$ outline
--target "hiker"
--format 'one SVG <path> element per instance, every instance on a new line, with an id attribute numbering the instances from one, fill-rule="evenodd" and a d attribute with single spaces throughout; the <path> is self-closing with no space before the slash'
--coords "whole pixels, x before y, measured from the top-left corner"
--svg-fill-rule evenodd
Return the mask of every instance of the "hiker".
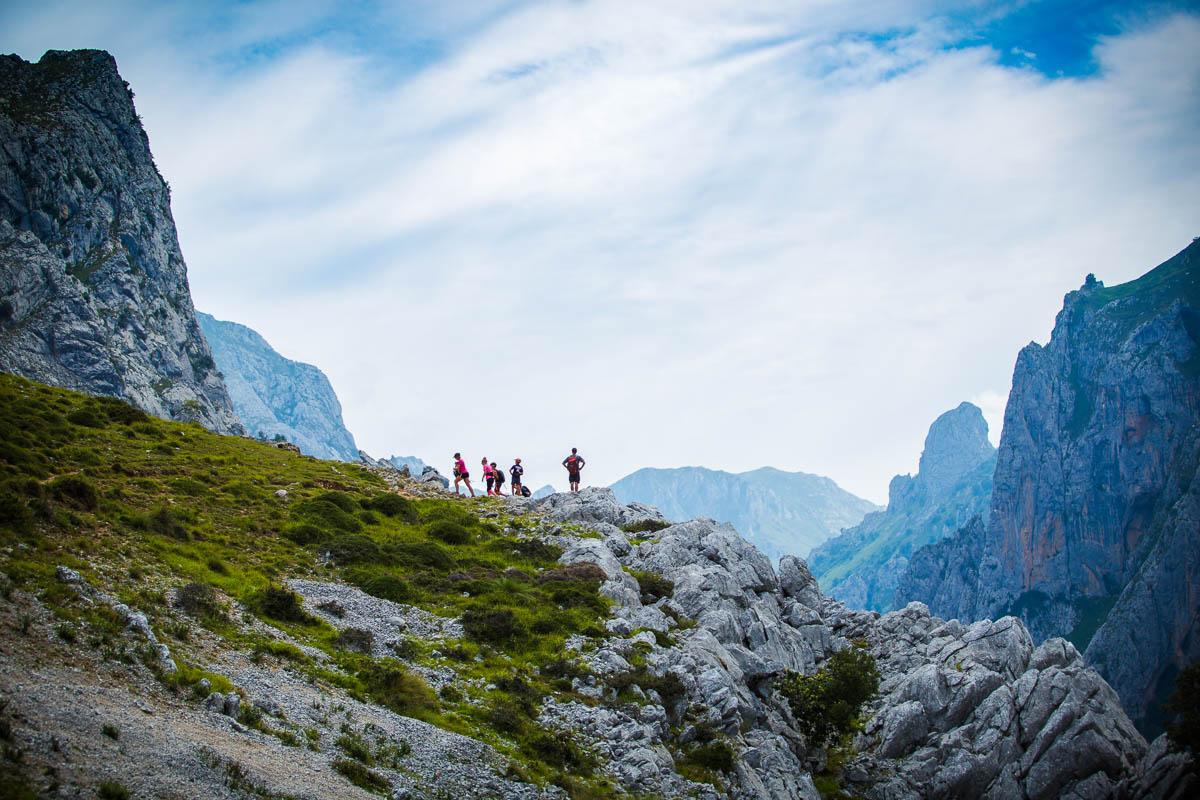
<path id="1" fill-rule="evenodd" d="M 521 458 L 515 458 L 514 463 L 509 470 L 511 477 L 511 492 L 512 496 L 523 496 L 523 483 L 522 478 L 524 469 L 521 465 Z"/>
<path id="2" fill-rule="evenodd" d="M 569 475 L 570 491 L 574 492 L 578 492 L 581 478 L 580 471 L 586 464 L 585 460 L 577 454 L 577 448 L 571 448 L 571 455 L 564 459 L 563 465 L 568 471 Z"/>
<path id="3" fill-rule="evenodd" d="M 496 496 L 503 496 L 502 487 L 505 481 L 504 471 L 498 468 L 496 462 L 491 462 L 490 464 L 495 483 L 495 490 Z"/>
<path id="4" fill-rule="evenodd" d="M 459 483 L 464 482 L 470 493 L 470 497 L 474 497 L 474 492 L 470 482 L 470 477 L 465 462 L 462 458 L 461 453 L 455 452 L 452 470 L 456 494 L 460 494 Z"/>
<path id="5" fill-rule="evenodd" d="M 482 470 L 485 478 L 488 496 L 492 496 L 495 494 L 494 489 L 495 483 L 493 470 L 486 457 L 482 458 Z"/>

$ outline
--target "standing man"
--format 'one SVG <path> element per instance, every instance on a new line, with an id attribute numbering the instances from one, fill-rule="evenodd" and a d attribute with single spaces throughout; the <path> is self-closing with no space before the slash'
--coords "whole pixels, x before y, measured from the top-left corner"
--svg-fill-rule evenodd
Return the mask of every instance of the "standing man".
<path id="1" fill-rule="evenodd" d="M 571 448 L 571 454 L 562 462 L 564 467 L 568 470 L 568 474 L 571 492 L 578 492 L 581 478 L 580 471 L 586 464 L 585 460 L 578 454 L 576 448 Z"/>
<path id="2" fill-rule="evenodd" d="M 520 458 L 515 458 L 514 463 L 509 470 L 511 477 L 511 491 L 513 496 L 521 496 L 523 483 L 522 478 L 524 470 Z"/>
<path id="3" fill-rule="evenodd" d="M 456 494 L 460 494 L 459 486 L 460 482 L 464 482 L 469 491 L 471 496 L 474 497 L 474 493 L 470 481 L 469 473 L 460 453 L 454 453 L 453 475 Z"/>

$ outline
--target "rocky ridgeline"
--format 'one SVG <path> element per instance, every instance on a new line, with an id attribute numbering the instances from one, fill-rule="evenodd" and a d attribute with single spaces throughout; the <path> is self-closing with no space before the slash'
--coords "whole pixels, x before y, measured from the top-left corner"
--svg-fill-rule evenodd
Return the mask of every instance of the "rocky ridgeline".
<path id="1" fill-rule="evenodd" d="M 68 52 L 48 51 L 36 65 L 14 56 L 0 56 L 0 302 L 0 369 L 51 384 L 121 398 L 157 416 L 196 421 L 217 432 L 241 432 L 224 385 L 196 320 L 170 206 L 168 187 L 153 163 L 147 138 L 134 108 L 132 92 L 118 74 L 113 57 L 101 51 L 84 50 Z"/>
<path id="2" fill-rule="evenodd" d="M 678 797 L 695 790 L 714 795 L 703 785 L 688 786 L 674 770 L 668 744 L 672 725 L 683 724 L 682 741 L 707 724 L 728 736 L 738 754 L 728 796 L 750 798 L 818 798 L 811 774 L 823 766 L 824 751 L 809 747 L 772 681 L 786 669 L 810 673 L 835 651 L 865 643 L 877 660 L 884 680 L 844 775 L 849 788 L 869 798 L 969 797 L 1184 797 L 1189 785 L 1183 756 L 1169 754 L 1162 740 L 1150 748 L 1126 716 L 1115 693 L 1067 641 L 1053 637 L 1036 648 L 1021 621 L 1011 617 L 967 625 L 939 620 L 918 603 L 886 615 L 851 610 L 821 594 L 804 561 L 787 556 L 776 573 L 768 559 L 730 527 L 702 519 L 670 526 L 639 542 L 620 528 L 659 515 L 652 507 L 619 504 L 608 490 L 589 489 L 577 494 L 556 494 L 534 505 L 550 521 L 581 523 L 601 537 L 588 539 L 560 531 L 564 564 L 597 564 L 607 576 L 602 591 L 616 603 L 608 628 L 618 636 L 583 656 L 598 676 L 630 672 L 630 652 L 638 649 L 651 676 L 676 675 L 684 691 L 667 703 L 651 688 L 642 692 L 648 703 L 617 709 L 572 703 L 545 708 L 544 722 L 580 734 L 608 757 L 608 769 L 626 788 Z M 646 605 L 629 570 L 653 571 L 674 582 L 672 596 Z M 679 619 L 695 619 L 696 627 L 681 628 Z M 662 645 L 655 632 L 669 634 L 671 643 Z"/>
<path id="3" fill-rule="evenodd" d="M 912 561 L 900 582 L 899 601 L 920 600 L 941 616 L 983 620 L 1009 613 L 1020 615 L 1037 640 L 1055 635 L 1069 637 L 1120 695 L 1125 707 L 1144 730 L 1160 729 L 1158 711 L 1179 670 L 1200 658 L 1200 478 L 1200 244 L 1199 240 L 1138 280 L 1110 288 L 1090 277 L 1079 290 L 1068 294 L 1047 345 L 1029 344 L 1017 359 L 995 474 L 988 523 L 932 545 Z"/>

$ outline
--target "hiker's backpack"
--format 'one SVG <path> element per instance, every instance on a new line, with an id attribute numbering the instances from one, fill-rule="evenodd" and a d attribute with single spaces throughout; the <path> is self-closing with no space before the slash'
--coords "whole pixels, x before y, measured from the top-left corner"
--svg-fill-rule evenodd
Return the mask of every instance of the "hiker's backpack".
<path id="1" fill-rule="evenodd" d="M 496 469 L 492 471 L 494 472 L 495 480 L 497 486 L 502 485 L 505 481 L 504 474 L 503 470 Z"/>
<path id="2" fill-rule="evenodd" d="M 522 486 L 521 493 L 523 497 L 530 497 L 532 493 L 528 486 Z"/>
<path id="3" fill-rule="evenodd" d="M 568 466 L 570 471 L 574 472 L 579 470 L 578 464 L 579 460 L 576 455 L 572 455 L 567 458 Z"/>

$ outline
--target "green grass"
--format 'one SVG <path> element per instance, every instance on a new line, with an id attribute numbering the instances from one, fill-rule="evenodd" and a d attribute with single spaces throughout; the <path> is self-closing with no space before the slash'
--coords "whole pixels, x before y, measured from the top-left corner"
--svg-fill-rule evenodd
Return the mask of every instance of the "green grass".
<path id="1" fill-rule="evenodd" d="M 603 637 L 609 602 L 587 575 L 540 582 L 537 576 L 556 568 L 561 549 L 529 535 L 528 519 L 512 534 L 502 505 L 464 498 L 402 498 L 389 493 L 381 479 L 359 465 L 315 460 L 245 438 L 214 435 L 195 425 L 154 419 L 120 402 L 52 388 L 9 375 L 0 375 L 0 568 L 17 589 L 35 594 L 70 630 L 114 660 L 132 664 L 144 658 L 123 635 L 121 622 L 103 609 L 85 606 L 74 591 L 54 579 L 55 565 L 65 565 L 149 616 L 156 630 L 169 633 L 181 673 L 163 680 L 183 692 L 207 678 L 215 691 L 232 691 L 227 681 L 188 661 L 187 628 L 198 625 L 257 658 L 275 658 L 315 680 L 494 745 L 534 780 L 549 781 L 570 770 L 580 787 L 591 786 L 589 757 L 572 744 L 553 744 L 534 723 L 542 696 L 577 699 L 561 669 L 568 636 Z M 441 698 L 402 662 L 339 648 L 337 632 L 302 608 L 284 582 L 293 577 L 350 582 L 375 595 L 414 605 L 438 615 L 504 623 L 497 630 L 471 625 L 466 639 L 443 646 L 438 660 L 422 644 L 410 645 L 406 654 L 425 664 L 452 667 L 461 681 Z M 293 645 L 250 634 L 234 619 L 232 600 L 299 642 L 328 653 L 333 665 L 320 666 Z M 500 700 L 519 702 L 524 711 L 518 732 L 502 730 L 479 708 Z M 479 513 L 499 510 L 501 518 L 484 521 Z M 166 598 L 186 586 L 175 608 Z M 289 491 L 286 503 L 275 496 L 277 488 Z"/>

